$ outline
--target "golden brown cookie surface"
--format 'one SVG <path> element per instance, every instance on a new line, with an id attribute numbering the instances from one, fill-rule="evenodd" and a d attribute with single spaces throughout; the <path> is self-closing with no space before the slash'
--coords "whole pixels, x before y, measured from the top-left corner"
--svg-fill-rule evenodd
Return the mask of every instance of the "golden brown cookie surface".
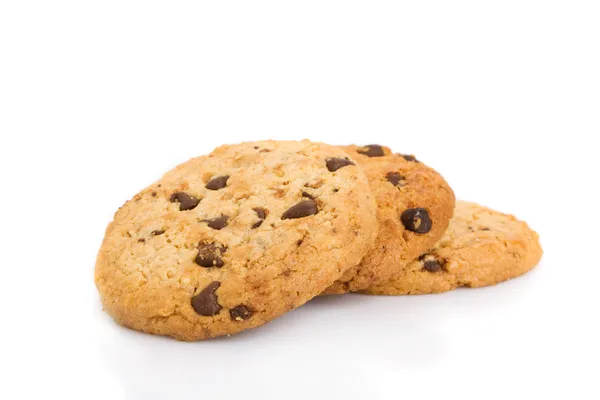
<path id="1" fill-rule="evenodd" d="M 453 192 L 445 180 L 436 171 L 417 160 L 414 156 L 397 154 L 393 154 L 389 148 L 377 145 L 341 147 L 364 169 L 377 204 L 377 216 L 379 223 L 379 231 L 375 244 L 358 266 L 350 270 L 324 293 L 326 294 L 343 293 L 351 291 L 359 291 L 379 282 L 384 282 L 418 256 L 435 244 L 446 229 L 453 212 L 455 201 Z"/>
<path id="2" fill-rule="evenodd" d="M 309 141 L 295 142 L 264 141 L 219 147 L 208 156 L 195 158 L 173 169 L 118 210 L 109 226 L 97 259 L 95 278 L 105 310 L 119 323 L 137 330 L 171 336 L 183 340 L 195 340 L 236 333 L 263 324 L 284 313 L 303 304 L 320 293 L 350 268 L 356 265 L 372 245 L 377 232 L 374 202 L 365 177 L 359 167 L 339 148 Z"/>
<path id="3" fill-rule="evenodd" d="M 532 269 L 539 261 L 542 255 L 542 251 L 537 233 L 530 229 L 527 224 L 511 215 L 504 214 L 473 203 L 458 201 L 454 216 L 447 231 L 442 238 L 433 248 L 393 276 L 391 280 L 370 287 L 363 292 L 372 294 L 391 295 L 438 293 L 448 291 L 458 287 L 479 287 L 492 285 L 521 275 Z"/>

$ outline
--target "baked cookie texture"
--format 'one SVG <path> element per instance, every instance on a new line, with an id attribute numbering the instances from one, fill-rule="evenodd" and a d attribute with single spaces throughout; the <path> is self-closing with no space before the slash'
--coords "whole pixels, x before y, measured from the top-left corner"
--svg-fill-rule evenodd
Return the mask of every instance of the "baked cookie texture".
<path id="1" fill-rule="evenodd" d="M 189 160 L 164 175 L 160 180 L 143 190 L 118 210 L 108 228 L 97 258 L 95 280 L 105 310 L 120 324 L 144 332 L 170 336 L 182 340 L 196 340 L 237 333 L 263 324 L 300 305 L 319 294 L 349 269 L 355 266 L 372 246 L 377 234 L 376 205 L 365 176 L 358 165 L 340 148 L 304 140 L 300 142 L 265 141 L 221 146 L 208 155 Z"/>
<path id="2" fill-rule="evenodd" d="M 379 222 L 379 231 L 375 244 L 360 263 L 349 271 L 324 292 L 324 294 L 341 294 L 346 292 L 363 290 L 374 284 L 385 282 L 395 273 L 402 270 L 410 262 L 435 244 L 442 236 L 448 225 L 455 206 L 455 199 L 453 191 L 441 175 L 431 168 L 420 162 L 413 155 L 393 154 L 389 148 L 377 145 L 353 146 L 342 147 L 364 170 L 377 204 L 377 218 Z"/>
<path id="3" fill-rule="evenodd" d="M 460 287 L 480 287 L 492 285 L 522 275 L 537 265 L 543 253 L 537 233 L 529 228 L 527 224 L 511 215 L 504 214 L 476 204 L 458 200 L 454 216 L 447 231 L 442 238 L 433 248 L 411 263 L 405 269 L 399 270 L 389 281 L 370 286 L 364 293 L 383 295 L 423 294 L 444 292 Z"/>

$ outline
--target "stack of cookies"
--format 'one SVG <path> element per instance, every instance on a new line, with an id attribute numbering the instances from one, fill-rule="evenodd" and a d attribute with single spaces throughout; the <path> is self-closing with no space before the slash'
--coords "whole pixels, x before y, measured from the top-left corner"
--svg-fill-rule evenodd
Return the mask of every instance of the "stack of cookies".
<path id="1" fill-rule="evenodd" d="M 452 189 L 439 173 L 410 155 L 394 154 L 388 148 L 377 145 L 339 147 L 306 141 L 264 141 L 221 146 L 206 156 L 200 156 L 178 166 L 124 204 L 109 225 L 97 259 L 95 278 L 104 309 L 119 323 L 132 329 L 192 341 L 233 334 L 262 325 L 320 295 L 354 292 L 375 295 L 397 295 L 439 293 L 459 287 L 479 287 L 493 284 L 521 275 L 536 266 L 542 254 L 537 234 L 517 218 L 471 203 L 456 201 Z"/>

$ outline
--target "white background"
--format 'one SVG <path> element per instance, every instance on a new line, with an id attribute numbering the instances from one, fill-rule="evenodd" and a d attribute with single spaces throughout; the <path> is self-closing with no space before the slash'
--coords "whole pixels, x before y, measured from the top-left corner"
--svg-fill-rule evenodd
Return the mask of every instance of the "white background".
<path id="1" fill-rule="evenodd" d="M 598 399 L 600 275 L 598 202 L 600 111 L 600 4 L 596 1 L 271 1 L 140 1 L 14 1 L 0 1 L 0 228 L 1 241 L 0 398 L 116 399 L 387 399 L 442 398 L 521 399 L 557 395 L 563 398 Z M 321 298 L 261 328 L 227 339 L 187 343 L 140 334 L 118 327 L 101 310 L 92 277 L 95 259 L 105 228 L 116 208 L 168 169 L 219 144 L 267 138 L 286 139 L 308 138 L 334 143 L 382 143 L 412 154 L 441 171 L 461 199 L 475 201 L 524 218 L 541 234 L 545 255 L 537 270 L 519 279 L 490 288 L 419 297 L 372 297 L 356 295 Z"/>

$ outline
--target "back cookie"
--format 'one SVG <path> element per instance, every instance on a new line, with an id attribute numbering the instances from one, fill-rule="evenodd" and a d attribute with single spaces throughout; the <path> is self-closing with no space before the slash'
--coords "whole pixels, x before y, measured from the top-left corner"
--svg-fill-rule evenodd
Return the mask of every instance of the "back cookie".
<path id="1" fill-rule="evenodd" d="M 458 200 L 454 216 L 447 231 L 439 242 L 429 251 L 411 263 L 407 268 L 400 271 L 389 281 L 369 287 L 364 293 L 383 295 L 423 294 L 444 292 L 459 287 L 479 287 L 492 285 L 521 275 L 532 269 L 539 261 L 542 255 L 538 234 L 529 228 L 526 223 L 517 219 L 513 216 L 494 211 L 473 203 Z"/>
<path id="2" fill-rule="evenodd" d="M 219 147 L 208 156 L 195 158 L 175 168 L 158 181 L 138 194 L 118 211 L 108 229 L 97 259 L 95 279 L 105 310 L 119 323 L 140 331 L 171 336 L 181 340 L 197 340 L 235 333 L 263 324 L 300 305 L 322 292 L 346 271 L 357 264 L 374 242 L 377 231 L 374 201 L 364 174 L 348 154 L 336 147 L 307 141 L 297 142 L 264 141 Z"/>

